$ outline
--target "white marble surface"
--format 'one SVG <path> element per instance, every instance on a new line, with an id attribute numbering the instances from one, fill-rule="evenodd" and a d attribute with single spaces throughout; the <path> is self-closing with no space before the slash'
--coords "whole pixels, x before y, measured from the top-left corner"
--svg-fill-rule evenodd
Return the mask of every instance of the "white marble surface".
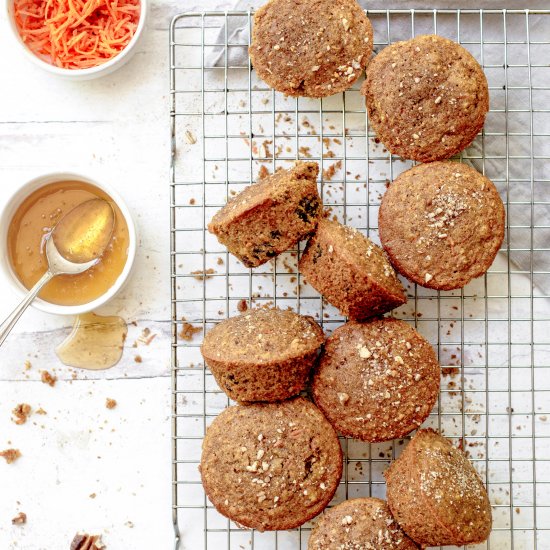
<path id="1" fill-rule="evenodd" d="M 118 366 L 102 373 L 76 372 L 62 367 L 52 350 L 67 331 L 72 320 L 29 310 L 0 351 L 0 449 L 17 446 L 24 456 L 10 466 L 0 459 L 0 549 L 27 550 L 64 550 L 78 529 L 102 534 L 109 550 L 170 549 L 172 540 L 170 501 L 169 282 L 168 181 L 169 141 L 168 66 L 168 26 L 171 15 L 188 10 L 229 8 L 233 2 L 215 1 L 153 0 L 146 34 L 133 61 L 119 71 L 95 82 L 73 83 L 56 79 L 27 62 L 8 38 L 4 12 L 0 18 L 0 160 L 1 171 L 0 204 L 23 182 L 39 174 L 56 170 L 74 170 L 113 184 L 124 197 L 134 213 L 140 230 L 140 245 L 133 278 L 123 292 L 100 312 L 121 315 L 138 326 L 131 326 L 124 357 Z M 10 421 L 11 408 L 22 401 L 47 410 L 47 416 L 33 415 L 23 427 Z M 6 315 L 16 302 L 5 280 L 0 280 L 0 317 Z M 486 1 L 486 7 L 545 7 L 547 0 L 519 3 Z M 157 335 L 150 345 L 132 349 L 132 344 L 146 326 Z M 39 381 L 42 368 L 55 372 L 59 380 L 53 389 Z M 393 2 L 371 2 L 368 7 L 410 7 L 421 3 Z M 10 519 L 23 510 L 29 518 L 25 526 L 12 526 Z M 106 397 L 117 399 L 118 405 L 113 411 L 105 408 Z M 456 7 L 456 2 L 441 2 L 436 5 Z M 27 358 L 33 365 L 28 372 L 23 367 Z M 133 360 L 137 352 L 144 358 L 141 364 Z"/>

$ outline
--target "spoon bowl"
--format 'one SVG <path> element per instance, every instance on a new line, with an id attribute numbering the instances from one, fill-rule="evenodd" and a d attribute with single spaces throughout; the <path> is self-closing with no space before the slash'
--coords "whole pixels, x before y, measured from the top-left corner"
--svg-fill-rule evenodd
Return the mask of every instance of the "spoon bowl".
<path id="1" fill-rule="evenodd" d="M 41 278 L 28 292 L 27 296 L 23 300 L 0 326 L 0 346 L 3 343 L 23 313 L 36 297 L 45 284 L 58 275 L 74 275 L 82 273 L 97 264 L 111 239 L 114 227 L 115 216 L 111 205 L 103 199 L 93 199 L 80 204 L 63 217 L 45 237 L 45 246 L 48 268 Z"/>

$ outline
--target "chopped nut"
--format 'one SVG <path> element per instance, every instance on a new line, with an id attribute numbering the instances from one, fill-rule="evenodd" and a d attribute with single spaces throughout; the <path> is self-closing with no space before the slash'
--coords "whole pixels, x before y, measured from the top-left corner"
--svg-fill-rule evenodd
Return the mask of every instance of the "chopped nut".
<path id="1" fill-rule="evenodd" d="M 435 104 L 439 104 L 442 100 L 442 98 L 443 97 L 439 96 L 435 99 Z"/>
<path id="2" fill-rule="evenodd" d="M 314 65 L 311 69 L 312 72 L 317 72 L 320 68 L 320 66 L 318 65 Z"/>
<path id="3" fill-rule="evenodd" d="M 394 361 L 399 364 L 403 365 L 404 363 L 404 361 L 401 356 L 398 355 L 394 357 Z"/>
<path id="4" fill-rule="evenodd" d="M 188 144 L 195 144 L 197 140 L 196 139 L 192 132 L 190 130 L 186 130 L 185 133 L 186 140 Z"/>
<path id="5" fill-rule="evenodd" d="M 350 26 L 348 20 L 346 18 L 342 18 L 342 23 L 345 31 L 347 32 L 349 30 Z"/>
<path id="6" fill-rule="evenodd" d="M 430 273 L 426 273 L 425 276 L 425 282 L 429 282 L 429 281 L 434 278 L 433 277 Z"/>
<path id="7" fill-rule="evenodd" d="M 359 356 L 362 358 L 367 358 L 371 357 L 372 354 L 369 349 L 365 346 L 361 346 L 359 349 Z"/>
<path id="8" fill-rule="evenodd" d="M 19 512 L 17 516 L 12 519 L 12 524 L 15 525 L 21 525 L 26 523 L 27 517 L 25 513 L 23 512 Z"/>
<path id="9" fill-rule="evenodd" d="M 102 543 L 101 539 L 101 535 L 93 535 L 77 533 L 73 539 L 71 543 L 70 550 L 103 550 L 107 547 Z"/>
<path id="10" fill-rule="evenodd" d="M 352 516 L 348 515 L 347 515 L 342 518 L 342 525 L 351 525 L 351 524 L 353 520 Z"/>
<path id="11" fill-rule="evenodd" d="M 348 394 L 343 392 L 338 392 L 337 395 L 339 400 L 341 404 L 344 404 L 348 402 L 350 398 Z"/>
<path id="12" fill-rule="evenodd" d="M 419 139 L 420 136 L 418 134 L 414 133 L 412 134 L 412 138 L 416 140 Z"/>

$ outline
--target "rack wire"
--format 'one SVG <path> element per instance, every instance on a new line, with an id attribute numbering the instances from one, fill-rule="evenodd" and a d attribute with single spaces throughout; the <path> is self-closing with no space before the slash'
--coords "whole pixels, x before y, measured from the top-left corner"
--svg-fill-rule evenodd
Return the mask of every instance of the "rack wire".
<path id="1" fill-rule="evenodd" d="M 272 171 L 302 157 L 318 161 L 324 176 L 320 186 L 324 203 L 342 222 L 354 225 L 377 241 L 377 210 L 387 182 L 412 164 L 389 154 L 377 141 L 368 123 L 358 84 L 343 94 L 321 100 L 287 98 L 265 86 L 252 69 L 247 52 L 252 16 L 251 12 L 207 12 L 178 14 L 170 25 L 170 76 L 172 155 L 170 168 L 173 427 L 173 517 L 176 548 L 283 550 L 306 548 L 311 522 L 293 531 L 262 533 L 245 530 L 218 514 L 204 494 L 198 471 L 202 439 L 209 422 L 230 403 L 202 363 L 199 348 L 204 333 L 219 321 L 249 307 L 270 303 L 316 317 L 328 334 L 345 320 L 301 278 L 296 265 L 301 246 L 254 270 L 245 269 L 204 228 L 226 199 L 256 179 L 262 166 Z M 411 323 L 434 345 L 443 369 L 441 393 L 436 407 L 425 424 L 437 428 L 464 448 L 486 483 L 493 508 L 494 529 L 488 542 L 474 547 L 498 550 L 550 549 L 550 10 L 378 10 L 366 12 L 374 25 L 376 52 L 390 43 L 424 33 L 437 33 L 462 43 L 479 61 L 487 74 L 492 104 L 484 130 L 458 160 L 469 163 L 494 181 L 506 205 L 507 229 L 502 250 L 488 273 L 458 291 L 438 292 L 407 284 L 409 302 L 391 314 Z M 385 496 L 382 473 L 403 448 L 404 440 L 372 445 L 341 437 L 345 458 L 344 474 L 333 503 L 356 496 Z"/>

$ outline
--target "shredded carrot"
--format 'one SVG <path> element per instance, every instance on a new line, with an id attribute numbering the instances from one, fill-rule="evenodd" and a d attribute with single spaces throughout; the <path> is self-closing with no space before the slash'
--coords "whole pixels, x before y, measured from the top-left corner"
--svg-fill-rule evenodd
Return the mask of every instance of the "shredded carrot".
<path id="1" fill-rule="evenodd" d="M 71 69 L 81 69 L 99 65 L 118 55 L 128 44 L 134 35 L 140 16 L 140 0 L 14 0 L 14 16 L 20 34 L 25 44 L 39 57 L 59 67 Z"/>

